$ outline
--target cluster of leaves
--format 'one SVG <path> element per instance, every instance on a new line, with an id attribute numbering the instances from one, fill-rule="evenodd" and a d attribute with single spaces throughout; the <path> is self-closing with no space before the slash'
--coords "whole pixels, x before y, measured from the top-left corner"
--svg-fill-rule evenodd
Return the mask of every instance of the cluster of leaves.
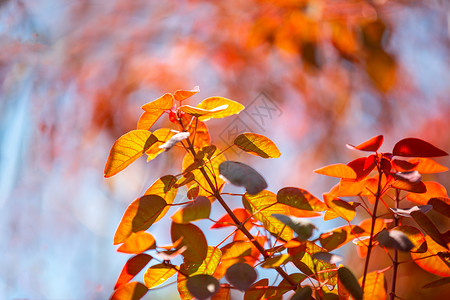
<path id="1" fill-rule="evenodd" d="M 282 295 L 290 291 L 295 291 L 291 299 L 367 299 L 383 299 L 387 297 L 385 272 L 392 269 L 393 275 L 390 297 L 395 298 L 396 275 L 399 265 L 407 261 L 398 261 L 398 251 L 409 252 L 413 261 L 425 270 L 445 278 L 424 286 L 429 287 L 449 283 L 450 265 L 448 251 L 449 231 L 442 234 L 426 214 L 432 209 L 450 218 L 450 200 L 444 187 L 436 182 L 422 182 L 421 174 L 447 171 L 447 168 L 429 158 L 448 154 L 421 139 L 409 138 L 398 141 L 391 154 L 378 152 L 384 136 L 377 136 L 357 146 L 347 145 L 349 149 L 371 152 L 369 156 L 356 159 L 347 164 L 336 164 L 317 169 L 316 173 L 340 178 L 340 183 L 323 195 L 323 202 L 307 191 L 297 187 L 284 187 L 276 193 L 266 190 L 267 182 L 256 170 L 241 162 L 227 161 L 222 150 L 211 144 L 206 121 L 239 113 L 245 107 L 236 102 L 222 97 L 212 97 L 205 99 L 196 106 L 182 104 L 185 100 L 198 92 L 198 87 L 192 90 L 179 90 L 142 106 L 144 112 L 138 121 L 137 128 L 120 137 L 113 145 L 104 171 L 105 177 L 114 176 L 145 153 L 150 160 L 172 148 L 180 148 L 186 152 L 180 174 L 163 176 L 151 185 L 143 195 L 128 206 L 114 236 L 114 244 L 120 245 L 117 251 L 134 255 L 126 263 L 116 283 L 112 299 L 139 299 L 177 273 L 176 285 L 181 299 L 230 299 L 230 289 L 245 291 L 244 299 L 281 299 Z M 242 133 L 235 138 L 233 145 L 250 154 L 265 158 L 278 158 L 281 152 L 268 137 L 252 133 Z M 348 268 L 339 264 L 343 259 L 331 252 L 352 240 L 361 256 L 365 258 L 364 275 L 358 280 Z M 170 234 L 173 244 L 161 246 L 147 230 L 156 222 L 163 218 L 171 206 L 181 206 L 172 216 Z M 209 245 L 203 231 L 192 222 L 208 218 L 213 224 L 211 228 L 235 227 L 234 231 L 215 246 Z M 320 234 L 317 239 L 312 239 L 315 227 L 307 218 L 323 215 L 326 220 L 341 218 L 349 224 Z M 393 263 L 384 269 L 368 272 L 369 260 L 374 247 L 383 247 Z M 256 268 L 272 269 L 282 278 L 281 282 L 270 284 L 268 278 L 258 279 Z M 165 113 L 177 129 L 162 128 L 150 132 L 154 123 Z M 227 213 L 217 221 L 210 219 L 211 207 L 214 203 L 221 206 Z M 245 194 L 223 193 L 225 183 L 245 187 Z M 233 210 L 227 205 L 226 197 L 242 197 L 243 206 Z M 188 202 L 174 203 L 178 190 L 184 186 Z M 130 281 L 152 261 L 157 262 L 145 270 L 144 282 Z M 357 225 L 351 223 L 358 211 L 369 216 Z M 294 265 L 299 271 L 288 275 L 286 264 Z M 418 204 L 411 207 L 399 207 L 405 200 Z M 413 218 L 415 226 L 402 224 L 405 218 Z M 180 265 L 172 261 L 180 255 L 184 258 Z M 386 206 L 387 214 L 379 214 L 380 205 Z"/>

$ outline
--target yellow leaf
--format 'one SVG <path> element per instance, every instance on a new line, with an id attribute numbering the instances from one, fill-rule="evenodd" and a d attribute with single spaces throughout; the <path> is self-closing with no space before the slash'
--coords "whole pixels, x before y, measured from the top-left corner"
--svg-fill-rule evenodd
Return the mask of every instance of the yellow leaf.
<path id="1" fill-rule="evenodd" d="M 149 289 L 150 289 L 157 286 L 161 284 L 174 275 L 177 271 L 173 268 L 170 266 L 163 264 L 157 264 L 152 266 L 148 269 L 147 270 L 144 275 L 144 280 L 145 286 Z"/>
<path id="2" fill-rule="evenodd" d="M 363 300 L 382 300 L 386 299 L 387 294 L 386 293 L 385 286 L 386 282 L 385 278 L 384 273 L 380 273 L 376 271 L 366 274 L 366 279 L 365 283 L 364 290 Z M 359 280 L 359 283 L 362 284 L 362 276 Z"/>
<path id="3" fill-rule="evenodd" d="M 447 252 L 448 250 L 442 246 L 436 243 L 428 234 L 425 238 L 427 245 L 428 250 L 423 253 L 411 253 L 411 256 L 414 260 L 416 264 L 424 270 L 433 274 L 443 277 L 450 277 L 450 268 L 441 258 L 437 256 L 433 256 L 440 252 Z"/>
<path id="4" fill-rule="evenodd" d="M 243 105 L 235 101 L 222 97 L 210 97 L 205 99 L 197 105 L 197 108 L 208 110 L 219 107 L 220 106 L 227 105 L 227 108 L 225 110 L 209 115 L 201 116 L 198 120 L 206 121 L 212 118 L 223 118 L 232 115 L 237 114 L 245 108 Z"/>
<path id="5" fill-rule="evenodd" d="M 104 174 L 105 177 L 110 177 L 125 169 L 129 165 L 136 160 L 158 140 L 151 132 L 144 130 L 133 130 L 121 136 L 113 145 L 111 150 L 105 167 Z"/>
<path id="6" fill-rule="evenodd" d="M 251 133 L 243 133 L 236 137 L 234 141 L 234 144 L 244 151 L 254 155 L 259 156 L 263 158 L 278 158 L 281 154 L 276 145 L 268 138 L 262 135 Z"/>
<path id="7" fill-rule="evenodd" d="M 183 112 L 196 117 L 205 116 L 211 117 L 217 113 L 219 113 L 225 110 L 226 110 L 227 106 L 225 105 L 220 106 L 210 109 L 204 109 L 187 105 L 182 105 L 184 106 L 180 106 L 179 110 Z"/>
<path id="8" fill-rule="evenodd" d="M 117 250 L 118 252 L 134 254 L 139 254 L 151 248 L 155 248 L 155 240 L 153 236 L 149 233 L 145 231 L 138 231 L 140 232 L 132 233 L 125 241 Z"/>
<path id="9" fill-rule="evenodd" d="M 355 208 L 349 203 L 333 196 L 328 194 L 324 194 L 323 197 L 327 206 L 334 212 L 339 216 L 349 222 L 355 217 L 356 213 Z"/>
<path id="10" fill-rule="evenodd" d="M 175 223 L 188 223 L 192 221 L 208 218 L 210 214 L 211 208 L 211 202 L 207 197 L 203 196 L 198 196 L 193 202 L 188 204 L 184 207 L 178 210 L 171 218 Z"/>
<path id="11" fill-rule="evenodd" d="M 174 103 L 174 97 L 171 93 L 167 93 L 155 100 L 146 104 L 141 107 L 144 111 L 152 112 L 155 110 L 167 110 L 171 109 Z"/>
<path id="12" fill-rule="evenodd" d="M 148 156 L 147 161 L 149 161 L 153 159 L 165 150 L 158 147 L 163 144 L 169 140 L 169 139 L 175 135 L 175 132 L 172 131 L 168 128 L 161 128 L 154 131 L 153 134 L 157 139 L 157 142 L 156 142 L 147 150 L 145 152 Z"/>
<path id="13" fill-rule="evenodd" d="M 149 130 L 158 119 L 163 115 L 164 111 L 162 110 L 156 110 L 156 109 L 151 112 L 145 111 L 141 114 L 137 124 L 137 129 L 140 130 Z"/>

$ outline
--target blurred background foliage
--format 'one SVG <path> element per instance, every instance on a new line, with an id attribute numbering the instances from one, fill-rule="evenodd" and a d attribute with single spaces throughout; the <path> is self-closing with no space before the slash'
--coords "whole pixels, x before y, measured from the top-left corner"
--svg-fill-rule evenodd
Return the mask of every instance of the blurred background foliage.
<path id="1" fill-rule="evenodd" d="M 326 164 L 349 161 L 358 155 L 345 149 L 345 143 L 357 144 L 375 135 L 384 134 L 386 142 L 381 150 L 389 152 L 396 141 L 409 136 L 422 138 L 449 152 L 450 144 L 448 131 L 450 110 L 449 35 L 449 2 L 444 0 L 337 0 L 161 1 L 89 0 L 67 1 L 45 0 L 1 0 L 0 5 L 0 204 L 2 213 L 0 221 L 1 242 L 0 298 L 61 299 L 104 299 L 109 296 L 126 257 L 115 252 L 111 239 L 126 206 L 161 175 L 179 173 L 181 152 L 152 160 L 150 168 L 143 159 L 112 179 L 103 180 L 103 168 L 112 143 L 122 134 L 135 128 L 141 106 L 167 92 L 200 86 L 201 91 L 189 102 L 194 105 L 209 96 L 220 95 L 254 107 L 259 114 L 241 114 L 239 118 L 208 122 L 214 143 L 225 147 L 234 132 L 247 128 L 270 137 L 280 148 L 283 157 L 272 161 L 251 158 L 239 153 L 229 153 L 230 158 L 248 162 L 265 175 L 273 192 L 284 186 L 296 186 L 308 189 L 317 196 L 329 190 L 336 181 L 313 174 L 313 170 Z M 407 299 L 419 295 L 431 299 L 419 286 L 435 278 L 411 264 L 400 267 L 399 293 Z M 346 263 L 357 273 L 362 273 L 361 261 L 346 247 L 348 255 Z M 448 172 L 425 178 L 439 181 L 448 189 L 450 185 Z M 166 222 L 151 230 L 163 243 L 169 238 L 157 234 L 158 230 L 168 231 Z M 319 229 L 328 227 L 319 219 L 314 220 Z M 170 125 L 164 121 L 158 121 L 156 128 Z M 449 167 L 449 158 L 437 160 Z M 443 297 L 438 290 L 432 290 L 436 298 Z M 260 103 L 269 103 L 272 109 L 263 108 Z M 214 244 L 214 237 L 208 237 L 210 244 Z M 380 256 L 378 266 L 385 266 Z M 224 214 L 219 209 L 214 216 Z M 148 293 L 156 299 L 158 293 Z"/>

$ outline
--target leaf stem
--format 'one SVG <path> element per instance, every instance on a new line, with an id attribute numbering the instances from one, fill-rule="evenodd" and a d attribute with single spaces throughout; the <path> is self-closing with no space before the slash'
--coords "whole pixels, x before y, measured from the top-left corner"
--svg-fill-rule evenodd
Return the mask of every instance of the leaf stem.
<path id="1" fill-rule="evenodd" d="M 395 298 L 396 282 L 398 267 L 399 264 L 398 259 L 398 250 L 394 248 L 393 267 L 393 272 L 392 279 L 390 296 L 390 300 L 394 300 Z M 399 207 L 400 194 L 400 190 L 396 188 L 395 203 L 395 208 L 398 209 Z M 396 228 L 399 224 L 399 218 L 397 214 L 394 214 L 394 225 Z"/>

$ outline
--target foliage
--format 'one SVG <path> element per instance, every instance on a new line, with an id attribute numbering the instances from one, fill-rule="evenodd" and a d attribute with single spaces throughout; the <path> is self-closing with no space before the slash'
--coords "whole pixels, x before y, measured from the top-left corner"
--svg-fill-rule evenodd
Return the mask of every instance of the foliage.
<path id="1" fill-rule="evenodd" d="M 140 299 L 148 290 L 156 287 L 177 273 L 177 288 L 182 299 L 230 299 L 230 289 L 245 291 L 245 299 L 278 298 L 290 291 L 294 291 L 292 299 L 348 299 L 383 299 L 396 297 L 396 275 L 401 264 L 414 261 L 424 270 L 442 277 L 450 277 L 450 262 L 448 253 L 449 231 L 443 233 L 426 214 L 432 209 L 449 218 L 450 200 L 445 190 L 437 182 L 423 182 L 420 173 L 442 172 L 448 170 L 429 158 L 449 155 L 444 151 L 418 138 L 406 138 L 396 143 L 391 153 L 379 152 L 384 137 L 380 135 L 356 146 L 346 145 L 351 150 L 370 152 L 368 156 L 358 158 L 346 164 L 335 164 L 316 169 L 317 173 L 340 178 L 340 183 L 323 195 L 323 202 L 304 189 L 293 187 L 282 188 L 276 194 L 267 190 L 267 182 L 256 170 L 241 162 L 226 161 L 224 151 L 211 144 L 205 121 L 222 118 L 239 113 L 245 107 L 234 101 L 220 97 L 209 97 L 195 107 L 182 103 L 200 90 L 196 87 L 190 91 L 177 91 L 173 94 L 168 93 L 158 99 L 143 106 L 144 112 L 139 120 L 137 128 L 120 137 L 112 147 L 104 172 L 106 178 L 115 175 L 141 156 L 147 154 L 150 160 L 174 147 L 186 151 L 180 174 L 162 176 L 144 194 L 129 205 L 116 231 L 113 244 L 121 244 L 118 251 L 136 255 L 128 260 L 117 281 L 112 299 Z M 262 158 L 276 158 L 281 155 L 277 147 L 268 137 L 252 133 L 238 135 L 231 146 Z M 364 271 L 359 280 L 348 267 L 336 265 L 343 259 L 330 252 L 352 241 L 365 259 Z M 171 217 L 170 234 L 173 244 L 169 246 L 160 246 L 147 229 L 164 217 L 169 206 L 182 206 Z M 235 231 L 216 246 L 209 245 L 203 231 L 192 222 L 206 218 L 213 222 L 211 229 L 234 226 Z M 320 234 L 318 238 L 312 239 L 316 227 L 305 217 L 323 214 L 325 220 L 341 218 L 349 224 Z M 369 272 L 369 264 L 374 247 L 383 249 L 393 263 L 383 269 Z M 269 284 L 268 278 L 258 279 L 257 268 L 273 269 L 283 280 L 278 284 Z M 176 128 L 150 131 L 154 123 L 165 113 Z M 220 205 L 227 213 L 218 221 L 210 219 L 211 205 Z M 226 183 L 244 187 L 246 191 L 242 195 L 222 192 Z M 242 197 L 243 207 L 231 211 L 227 197 Z M 156 262 L 145 270 L 144 284 L 130 281 L 152 261 Z M 183 186 L 189 201 L 174 204 L 175 196 Z M 448 283 L 448 279 L 427 283 L 424 288 Z M 400 251 L 411 255 L 411 260 L 401 261 L 398 257 Z M 387 271 L 392 271 L 390 290 L 386 289 L 386 275 Z M 295 266 L 299 273 L 287 274 L 286 264 Z M 364 214 L 369 218 L 357 225 L 351 222 Z M 184 258 L 180 265 L 172 261 L 180 255 Z M 380 205 L 386 207 L 387 213 L 380 215 Z M 414 225 L 403 224 L 405 219 L 412 219 Z"/>

